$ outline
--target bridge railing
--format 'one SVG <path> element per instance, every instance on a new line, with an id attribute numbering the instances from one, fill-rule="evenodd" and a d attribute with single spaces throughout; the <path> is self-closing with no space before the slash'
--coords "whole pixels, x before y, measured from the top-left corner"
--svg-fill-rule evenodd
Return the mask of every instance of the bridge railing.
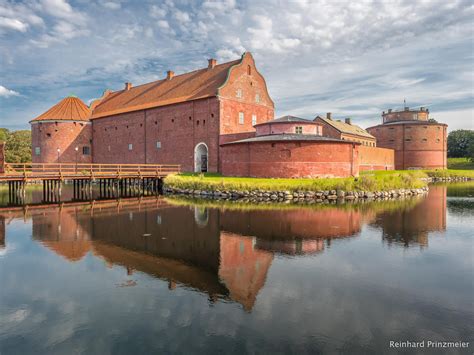
<path id="1" fill-rule="evenodd" d="M 6 163 L 5 168 L 4 177 L 15 177 L 44 178 L 63 177 L 61 178 L 73 177 L 78 178 L 83 177 L 87 178 L 92 177 L 142 177 L 165 176 L 169 174 L 180 172 L 180 165 L 162 164 L 111 164 L 89 163 Z"/>

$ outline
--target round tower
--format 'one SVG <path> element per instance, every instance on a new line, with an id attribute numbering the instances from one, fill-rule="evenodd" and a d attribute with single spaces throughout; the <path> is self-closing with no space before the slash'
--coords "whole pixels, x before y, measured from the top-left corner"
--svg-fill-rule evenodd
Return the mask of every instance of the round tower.
<path id="1" fill-rule="evenodd" d="M 407 106 L 403 110 L 397 111 L 390 110 L 382 113 L 383 124 L 367 128 L 368 132 L 377 138 L 377 147 L 389 148 L 395 150 L 395 169 L 430 169 L 441 168 L 443 169 L 447 167 L 447 125 L 429 118 L 429 110 L 422 107 L 418 110 L 410 110 Z"/>
<path id="2" fill-rule="evenodd" d="M 73 95 L 65 98 L 41 115 L 30 121 L 32 134 L 32 163 L 92 163 L 92 133 L 90 117 L 91 113 L 89 107 L 85 105 L 83 101 Z"/>

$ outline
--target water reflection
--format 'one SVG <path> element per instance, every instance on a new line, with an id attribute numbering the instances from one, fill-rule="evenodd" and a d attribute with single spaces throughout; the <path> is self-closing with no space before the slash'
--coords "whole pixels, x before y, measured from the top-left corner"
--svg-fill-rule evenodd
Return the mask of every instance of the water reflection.
<path id="1" fill-rule="evenodd" d="M 315 255 L 323 252 L 334 240 L 358 237 L 365 224 L 382 229 L 382 240 L 388 244 L 399 243 L 407 247 L 413 244 L 428 247 L 429 232 L 446 230 L 446 186 L 439 186 L 432 189 L 427 197 L 402 201 L 376 202 L 372 204 L 336 206 L 319 206 L 314 208 L 235 210 L 192 205 L 186 206 L 176 205 L 175 201 L 156 198 L 67 205 L 52 207 L 0 212 L 0 248 L 5 248 L 5 221 L 14 218 L 32 219 L 32 238 L 69 262 L 76 262 L 82 259 L 89 253 L 103 260 L 110 266 L 123 266 L 126 276 L 141 272 L 167 282 L 169 289 L 173 290 L 180 286 L 206 293 L 211 303 L 223 299 L 238 302 L 246 311 L 251 311 L 264 284 L 275 255 Z M 137 283 L 130 280 L 125 286 L 132 287 Z"/>

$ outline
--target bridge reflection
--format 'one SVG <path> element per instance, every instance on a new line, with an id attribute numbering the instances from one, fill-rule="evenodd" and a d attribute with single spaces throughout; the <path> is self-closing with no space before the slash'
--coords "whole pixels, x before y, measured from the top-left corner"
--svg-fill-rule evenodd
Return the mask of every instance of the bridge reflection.
<path id="1" fill-rule="evenodd" d="M 123 266 L 125 274 L 131 275 L 138 272 L 166 281 L 171 291 L 180 286 L 206 293 L 211 303 L 223 298 L 240 303 L 248 311 L 252 310 L 276 255 L 296 256 L 322 253 L 328 245 L 340 239 L 357 238 L 364 227 L 380 229 L 385 242 L 392 244 L 428 246 L 429 232 L 446 230 L 446 188 L 441 186 L 432 189 L 427 197 L 423 199 L 361 205 L 325 206 L 318 209 L 303 208 L 284 210 L 261 209 L 244 211 L 193 206 L 174 205 L 160 198 L 154 198 L 105 202 L 93 204 L 75 204 L 33 209 L 28 211 L 12 210 L 0 212 L 0 248 L 5 248 L 5 226 L 11 219 L 20 217 L 32 220 L 32 237 L 49 249 L 69 262 L 78 262 L 89 256 L 102 259 L 110 266 Z M 131 279 L 127 286 L 136 285 Z"/>

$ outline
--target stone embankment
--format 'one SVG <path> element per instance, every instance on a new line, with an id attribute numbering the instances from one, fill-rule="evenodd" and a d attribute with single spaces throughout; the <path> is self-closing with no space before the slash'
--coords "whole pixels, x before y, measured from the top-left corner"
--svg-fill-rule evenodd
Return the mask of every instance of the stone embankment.
<path id="1" fill-rule="evenodd" d="M 414 189 L 400 189 L 385 191 L 375 191 L 371 192 L 365 191 L 344 191 L 340 190 L 320 191 L 268 191 L 264 190 L 242 191 L 229 190 L 221 191 L 211 191 L 173 188 L 165 186 L 163 190 L 164 194 L 173 194 L 220 200 L 236 200 L 244 202 L 273 202 L 296 203 L 300 202 L 315 203 L 326 203 L 334 201 L 375 200 L 381 200 L 398 198 L 426 194 L 428 190 L 427 186 L 422 188 Z"/>
<path id="2" fill-rule="evenodd" d="M 453 176 L 451 177 L 435 177 L 421 178 L 421 180 L 428 182 L 462 182 L 467 181 L 474 180 L 474 178 L 470 177 L 457 176 Z"/>

